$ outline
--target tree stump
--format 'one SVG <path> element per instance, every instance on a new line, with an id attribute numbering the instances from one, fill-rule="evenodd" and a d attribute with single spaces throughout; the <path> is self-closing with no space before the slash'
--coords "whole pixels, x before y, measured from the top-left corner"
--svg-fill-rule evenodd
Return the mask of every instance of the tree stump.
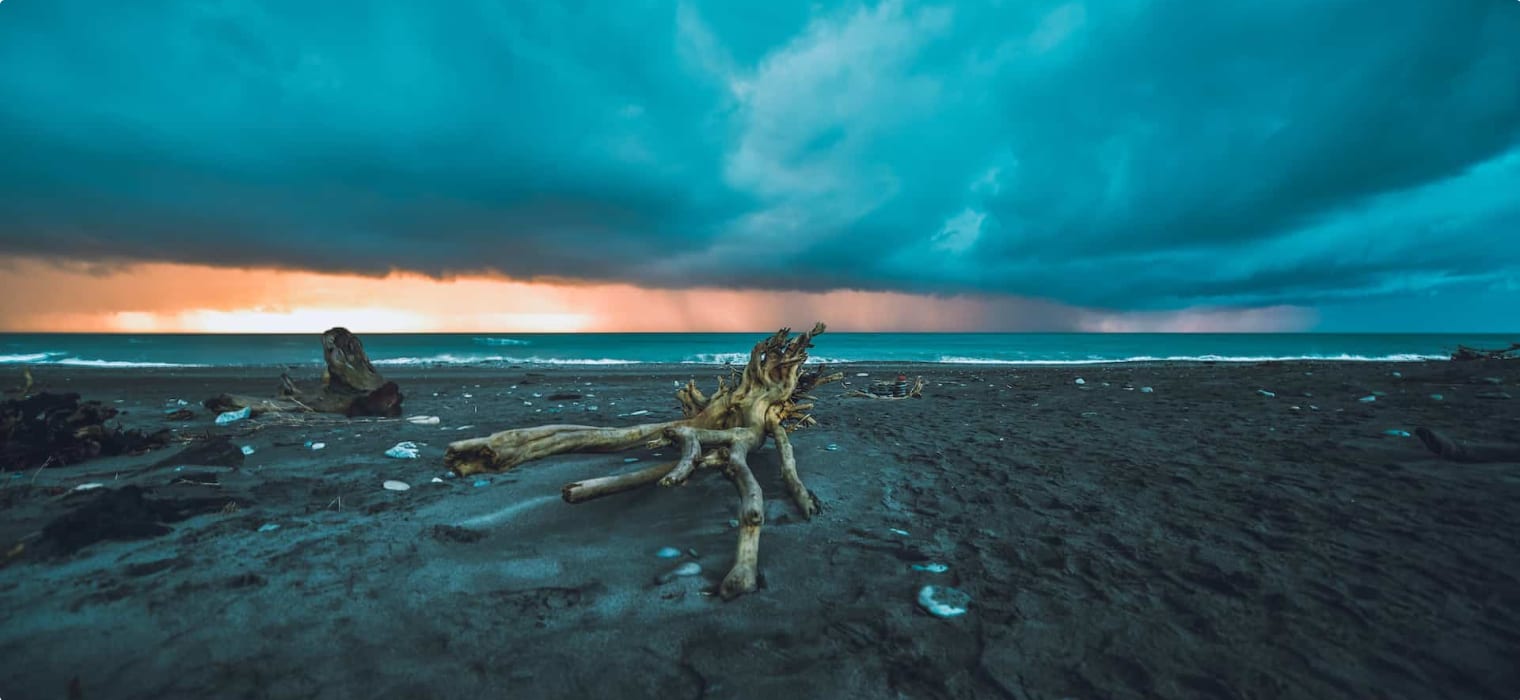
<path id="1" fill-rule="evenodd" d="M 249 408 L 253 416 L 269 413 L 297 413 L 314 412 L 343 414 L 350 417 L 363 416 L 398 417 L 402 411 L 401 404 L 403 397 L 395 383 L 384 379 L 369 360 L 358 337 L 342 327 L 327 330 L 322 336 L 323 354 L 325 365 L 320 388 L 314 392 L 305 392 L 287 375 L 282 375 L 276 397 L 269 398 L 224 394 L 208 399 L 203 404 L 215 412 L 233 411 Z"/>
<path id="2" fill-rule="evenodd" d="M 721 377 L 714 395 L 704 395 L 692 381 L 675 393 L 684 415 L 680 420 L 616 428 L 570 425 L 552 425 L 510 430 L 450 444 L 444 464 L 460 477 L 483 472 L 501 473 L 526 462 L 558 454 L 611 452 L 678 444 L 681 450 L 680 460 L 630 473 L 570 483 L 562 488 L 562 498 L 572 504 L 658 482 L 667 487 L 682 484 L 698 469 L 721 467 L 739 491 L 739 538 L 735 563 L 719 588 L 727 600 L 756 589 L 759 533 L 764 520 L 763 495 L 746 457 L 768 439 L 776 440 L 784 485 L 804 517 L 809 518 L 820 510 L 817 501 L 801 481 L 788 433 L 817 422 L 807 413 L 813 406 L 809 393 L 818 386 L 841 379 L 842 374 L 826 374 L 824 365 L 803 372 L 812 339 L 826 330 L 821 322 L 810 331 L 793 337 L 786 327 L 755 345 L 745 368 L 729 381 Z"/>

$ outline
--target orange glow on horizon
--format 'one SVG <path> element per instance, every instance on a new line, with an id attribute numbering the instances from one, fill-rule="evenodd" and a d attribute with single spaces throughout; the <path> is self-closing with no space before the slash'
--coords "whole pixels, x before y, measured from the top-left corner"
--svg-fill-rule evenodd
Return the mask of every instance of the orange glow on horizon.
<path id="1" fill-rule="evenodd" d="M 836 331 L 970 332 L 993 330 L 1176 331 L 1255 331 L 1300 330 L 1312 323 L 1312 314 L 1290 307 L 1235 310 L 1185 310 L 1173 312 L 1115 313 L 1078 308 L 1041 300 L 994 296 L 940 296 L 864 291 L 789 292 L 703 288 L 664 290 L 614 283 L 527 282 L 476 276 L 442 280 L 404 272 L 378 277 L 273 269 L 245 269 L 169 263 L 146 263 L 106 267 L 23 258 L 0 258 L 0 332 L 257 333 L 316 333 L 337 325 L 359 332 L 755 332 L 825 320 Z"/>

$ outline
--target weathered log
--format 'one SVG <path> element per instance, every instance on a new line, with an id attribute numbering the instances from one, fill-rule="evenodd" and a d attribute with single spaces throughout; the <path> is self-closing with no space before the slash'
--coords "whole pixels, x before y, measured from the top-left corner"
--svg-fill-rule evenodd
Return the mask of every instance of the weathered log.
<path id="1" fill-rule="evenodd" d="M 231 394 L 223 394 L 206 400 L 203 405 L 215 412 L 234 411 L 248 408 L 253 416 L 271 413 L 299 413 L 314 412 L 343 414 L 350 417 L 359 416 L 398 417 L 401 413 L 403 396 L 394 382 L 386 381 L 374 367 L 357 337 L 344 328 L 333 328 L 323 333 L 322 340 L 325 367 L 320 388 L 312 392 L 303 391 L 287 374 L 282 374 L 276 397 L 270 398 Z"/>
<path id="2" fill-rule="evenodd" d="M 1520 358 L 1520 342 L 1512 343 L 1509 348 L 1487 350 L 1458 345 L 1456 350 L 1451 354 L 1450 359 L 1456 361 L 1491 360 L 1514 359 Z"/>
<path id="3" fill-rule="evenodd" d="M 813 407 L 808 394 L 818 386 L 842 379 L 842 374 L 828 372 L 823 364 L 803 371 L 812 339 L 826 330 L 820 322 L 810 331 L 793 337 L 787 328 L 756 344 L 744 369 L 728 379 L 720 378 L 716 392 L 708 397 L 691 381 L 675 393 L 684 417 L 680 420 L 618 428 L 571 425 L 553 425 L 516 429 L 452 443 L 445 454 L 445 465 L 460 476 L 484 472 L 504 472 L 526 462 L 564 453 L 607 452 L 679 444 L 682 456 L 676 463 L 660 465 L 630 473 L 571 483 L 562 490 L 564 500 L 574 503 L 659 482 L 663 486 L 680 486 L 700 468 L 721 466 L 739 491 L 739 539 L 735 563 L 719 588 L 726 600 L 754 590 L 757 586 L 758 540 L 764 516 L 762 493 L 746 457 L 771 437 L 778 442 L 784 483 L 803 516 L 809 518 L 820 510 L 817 501 L 800 479 L 787 433 L 817 422 L 807 413 Z"/>

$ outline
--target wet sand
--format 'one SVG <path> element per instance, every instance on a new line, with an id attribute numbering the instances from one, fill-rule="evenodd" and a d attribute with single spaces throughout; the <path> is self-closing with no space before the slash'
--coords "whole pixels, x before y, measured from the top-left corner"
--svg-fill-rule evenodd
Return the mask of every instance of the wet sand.
<path id="1" fill-rule="evenodd" d="M 225 435 L 256 450 L 237 468 L 175 464 L 171 450 L 0 477 L 0 544 L 32 543 L 0 576 L 0 698 L 136 698 L 1190 698 L 1520 698 L 1520 463 L 1458 464 L 1434 458 L 1416 439 L 1383 434 L 1427 425 L 1459 439 L 1520 442 L 1520 362 L 1423 364 L 1307 363 L 1056 367 L 843 366 L 856 385 L 904 371 L 926 377 L 924 399 L 892 402 L 845 398 L 839 384 L 824 388 L 816 413 L 821 425 L 793 435 L 802 474 L 826 510 L 804 522 L 784 495 L 772 446 L 750 458 L 767 496 L 760 592 L 726 603 L 711 594 L 733 560 L 735 490 L 720 474 L 701 473 L 681 489 L 650 488 L 573 506 L 559 500 L 561 484 L 671 459 L 674 451 L 556 457 L 482 480 L 446 478 L 440 458 L 449 440 L 545 422 L 620 425 L 679 417 L 671 385 L 692 376 L 710 387 L 715 367 L 388 370 L 406 395 L 406 414 L 439 416 L 438 426 L 375 419 L 253 419 L 218 428 L 202 408 L 193 421 L 165 422 L 163 411 L 219 392 L 272 393 L 276 370 L 37 370 L 40 389 L 75 391 L 124 409 L 126 426 L 175 428 L 182 437 Z M 51 550 L 33 533 L 103 493 L 134 485 L 153 498 L 223 498 L 239 507 L 192 516 L 155 538 L 95 543 L 71 554 Z M 956 586 L 973 596 L 966 616 L 939 620 L 914 603 L 924 584 Z M 390 459 L 382 452 L 403 439 L 420 444 L 419 460 Z M 693 560 L 703 572 L 659 584 L 656 577 Z M 943 574 L 912 569 L 924 561 L 947 564 Z M 407 492 L 381 488 L 391 478 L 411 484 Z M 69 491 L 87 481 L 105 484 L 93 493 Z M 684 551 L 675 560 L 656 557 L 662 546 Z M 591 396 L 547 402 L 558 391 Z"/>

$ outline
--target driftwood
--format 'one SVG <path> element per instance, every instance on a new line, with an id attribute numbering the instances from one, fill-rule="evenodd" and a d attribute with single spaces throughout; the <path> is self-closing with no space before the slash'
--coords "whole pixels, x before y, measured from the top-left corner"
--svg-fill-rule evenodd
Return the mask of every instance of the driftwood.
<path id="1" fill-rule="evenodd" d="M 897 383 L 891 382 L 874 382 L 871 387 L 881 391 L 861 390 L 857 389 L 846 393 L 845 396 L 881 400 L 899 400 L 911 398 L 922 398 L 922 390 L 925 382 L 921 376 L 915 378 L 913 383 L 904 387 L 903 395 L 892 395 Z"/>
<path id="2" fill-rule="evenodd" d="M 7 469 L 25 469 L 78 463 L 95 457 L 142 453 L 170 444 L 170 431 L 162 430 L 151 433 L 108 426 L 106 422 L 117 415 L 118 411 L 97 401 L 81 401 L 78 394 L 55 394 L 43 392 L 32 396 L 0 402 L 0 467 Z"/>
<path id="3" fill-rule="evenodd" d="M 233 411 L 249 408 L 253 416 L 272 413 L 335 413 L 350 416 L 369 416 L 396 417 L 400 415 L 403 396 L 394 382 L 386 381 L 373 366 L 357 337 L 344 328 L 333 328 L 323 333 L 322 340 L 325 367 L 320 388 L 313 392 L 304 391 L 286 374 L 282 374 L 277 396 L 270 398 L 223 394 L 206 400 L 203 405 L 215 412 Z"/>
<path id="4" fill-rule="evenodd" d="M 809 393 L 818 386 L 841 379 L 842 374 L 827 374 L 824 365 L 803 371 L 812 339 L 826 330 L 821 322 L 810 331 L 792 338 L 787 328 L 756 344 L 744 369 L 728 381 L 720 377 L 716 393 L 706 397 L 692 381 L 675 393 L 684 416 L 679 420 L 620 428 L 571 425 L 552 425 L 503 431 L 489 436 L 452 443 L 445 454 L 445 465 L 460 476 L 483 472 L 504 472 L 526 462 L 558 454 L 581 452 L 603 453 L 676 444 L 681 448 L 680 460 L 629 473 L 586 480 L 563 486 L 562 498 L 572 504 L 654 483 L 669 487 L 684 483 L 698 469 L 721 467 L 737 488 L 739 496 L 737 560 L 719 588 L 725 599 L 755 590 L 757 583 L 758 538 L 764 517 L 762 492 L 746 458 L 769 438 L 777 443 L 782 479 L 799 510 L 808 519 L 819 511 L 819 504 L 800 479 L 788 433 L 817 422 L 807 412 L 813 407 Z"/>
<path id="5" fill-rule="evenodd" d="M 1491 360 L 1514 359 L 1520 358 L 1520 343 L 1512 343 L 1510 347 L 1503 349 L 1484 350 L 1461 345 L 1451 354 L 1450 359 L 1456 361 Z"/>

